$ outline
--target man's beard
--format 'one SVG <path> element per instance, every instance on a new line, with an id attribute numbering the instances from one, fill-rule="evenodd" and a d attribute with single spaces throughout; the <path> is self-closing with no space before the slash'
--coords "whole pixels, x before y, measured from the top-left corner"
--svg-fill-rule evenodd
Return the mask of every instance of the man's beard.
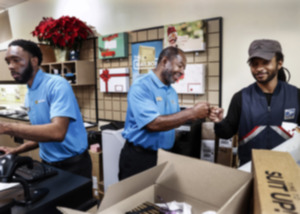
<path id="1" fill-rule="evenodd" d="M 14 79 L 19 83 L 27 83 L 32 76 L 33 72 L 33 68 L 31 62 L 29 61 L 28 65 L 24 71 L 22 71 L 24 72 L 20 74 L 20 78 L 18 79 Z"/>
<path id="2" fill-rule="evenodd" d="M 255 76 L 256 81 L 261 84 L 266 84 L 272 80 L 276 77 L 277 74 L 278 76 L 278 64 L 276 64 L 276 66 L 275 70 L 271 72 L 265 80 L 258 80 Z"/>
<path id="3" fill-rule="evenodd" d="M 168 69 L 164 69 L 166 70 L 163 70 L 162 74 L 163 78 L 165 81 L 166 85 L 169 85 L 175 82 L 172 75 L 172 71 Z"/>

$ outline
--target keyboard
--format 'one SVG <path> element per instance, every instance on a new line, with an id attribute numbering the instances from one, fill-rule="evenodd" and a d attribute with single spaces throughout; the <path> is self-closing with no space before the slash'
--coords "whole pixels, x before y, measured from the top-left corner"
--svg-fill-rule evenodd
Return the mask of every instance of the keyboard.
<path id="1" fill-rule="evenodd" d="M 27 165 L 23 165 L 16 169 L 15 174 L 13 174 L 17 177 L 20 177 L 24 179 L 28 182 L 32 182 L 45 179 L 53 176 L 58 174 L 58 171 L 54 168 L 48 165 L 41 163 L 37 161 L 33 161 L 33 168 L 31 169 L 28 168 Z"/>

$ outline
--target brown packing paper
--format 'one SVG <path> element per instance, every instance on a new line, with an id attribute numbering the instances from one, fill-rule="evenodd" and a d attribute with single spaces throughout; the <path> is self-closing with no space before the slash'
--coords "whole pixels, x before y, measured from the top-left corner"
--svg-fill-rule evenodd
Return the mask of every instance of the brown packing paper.
<path id="1" fill-rule="evenodd" d="M 213 122 L 204 122 L 202 125 L 202 139 L 215 139 L 214 124 Z"/>
<path id="2" fill-rule="evenodd" d="M 93 196 L 97 199 L 102 199 L 104 193 L 103 192 L 102 184 L 101 186 L 103 180 L 102 157 L 102 151 L 100 152 L 94 152 L 90 150 L 89 149 L 89 153 L 91 157 L 92 163 L 92 173 L 93 191 Z"/>

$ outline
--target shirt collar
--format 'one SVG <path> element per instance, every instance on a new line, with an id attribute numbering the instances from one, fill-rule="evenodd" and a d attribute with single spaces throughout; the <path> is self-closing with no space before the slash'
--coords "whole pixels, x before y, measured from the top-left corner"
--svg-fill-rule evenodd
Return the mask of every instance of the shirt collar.
<path id="1" fill-rule="evenodd" d="M 34 78 L 32 86 L 30 87 L 27 85 L 28 90 L 33 90 L 37 88 L 40 84 L 42 81 L 44 75 L 45 75 L 43 71 L 40 69 L 39 69 Z"/>
<path id="2" fill-rule="evenodd" d="M 167 88 L 167 90 L 170 86 L 171 85 L 166 85 L 162 82 L 161 81 L 152 70 L 149 71 L 150 75 L 150 76 L 154 83 L 160 88 Z"/>
<path id="3" fill-rule="evenodd" d="M 274 94 L 278 94 L 281 89 L 283 82 L 280 80 L 278 80 L 278 82 L 273 92 L 274 93 L 270 93 L 273 95 Z M 254 82 L 256 89 L 259 93 L 264 95 L 265 94 L 271 94 L 269 93 L 264 93 L 262 89 L 260 88 L 256 82 L 255 83 Z"/>

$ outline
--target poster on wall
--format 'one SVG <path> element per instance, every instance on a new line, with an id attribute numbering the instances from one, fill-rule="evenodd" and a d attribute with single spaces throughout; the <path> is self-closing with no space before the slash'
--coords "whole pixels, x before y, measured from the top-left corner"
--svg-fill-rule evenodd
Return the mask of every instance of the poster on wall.
<path id="1" fill-rule="evenodd" d="M 129 86 L 129 69 L 127 68 L 113 68 L 111 69 L 100 69 L 99 71 L 100 91 L 101 92 L 107 92 L 124 93 L 128 92 Z"/>
<path id="2" fill-rule="evenodd" d="M 137 43 L 133 43 L 131 46 L 132 50 L 132 81 L 133 81 L 140 75 L 148 73 L 148 71 L 156 67 L 157 62 L 159 55 L 163 48 L 163 41 L 161 40 L 156 40 L 158 41 L 153 41 Z"/>
<path id="3" fill-rule="evenodd" d="M 181 49 L 185 52 L 198 51 L 204 51 L 205 49 L 205 38 L 206 26 L 204 21 L 202 20 L 197 20 L 199 21 L 189 22 L 182 22 L 184 23 L 165 25 L 164 28 L 164 48 L 170 46 L 172 46 L 177 47 Z"/>
<path id="4" fill-rule="evenodd" d="M 186 66 L 185 73 L 179 80 L 172 84 L 173 88 L 175 89 L 177 93 L 182 94 L 204 94 L 205 92 L 205 65 L 203 64 L 187 64 Z"/>
<path id="5" fill-rule="evenodd" d="M 117 33 L 119 34 L 114 34 L 102 36 L 101 35 L 98 39 L 99 59 L 108 59 L 126 57 L 128 56 L 128 33 Z"/>
<path id="6" fill-rule="evenodd" d="M 13 102 L 24 104 L 24 96 L 27 92 L 27 86 L 22 84 L 23 85 L 17 85 L 11 84 L 13 85 L 8 84 L 4 84 L 0 86 L 0 101 L 3 101 L 4 104 L 6 102 L 11 103 L 15 103 Z"/>

